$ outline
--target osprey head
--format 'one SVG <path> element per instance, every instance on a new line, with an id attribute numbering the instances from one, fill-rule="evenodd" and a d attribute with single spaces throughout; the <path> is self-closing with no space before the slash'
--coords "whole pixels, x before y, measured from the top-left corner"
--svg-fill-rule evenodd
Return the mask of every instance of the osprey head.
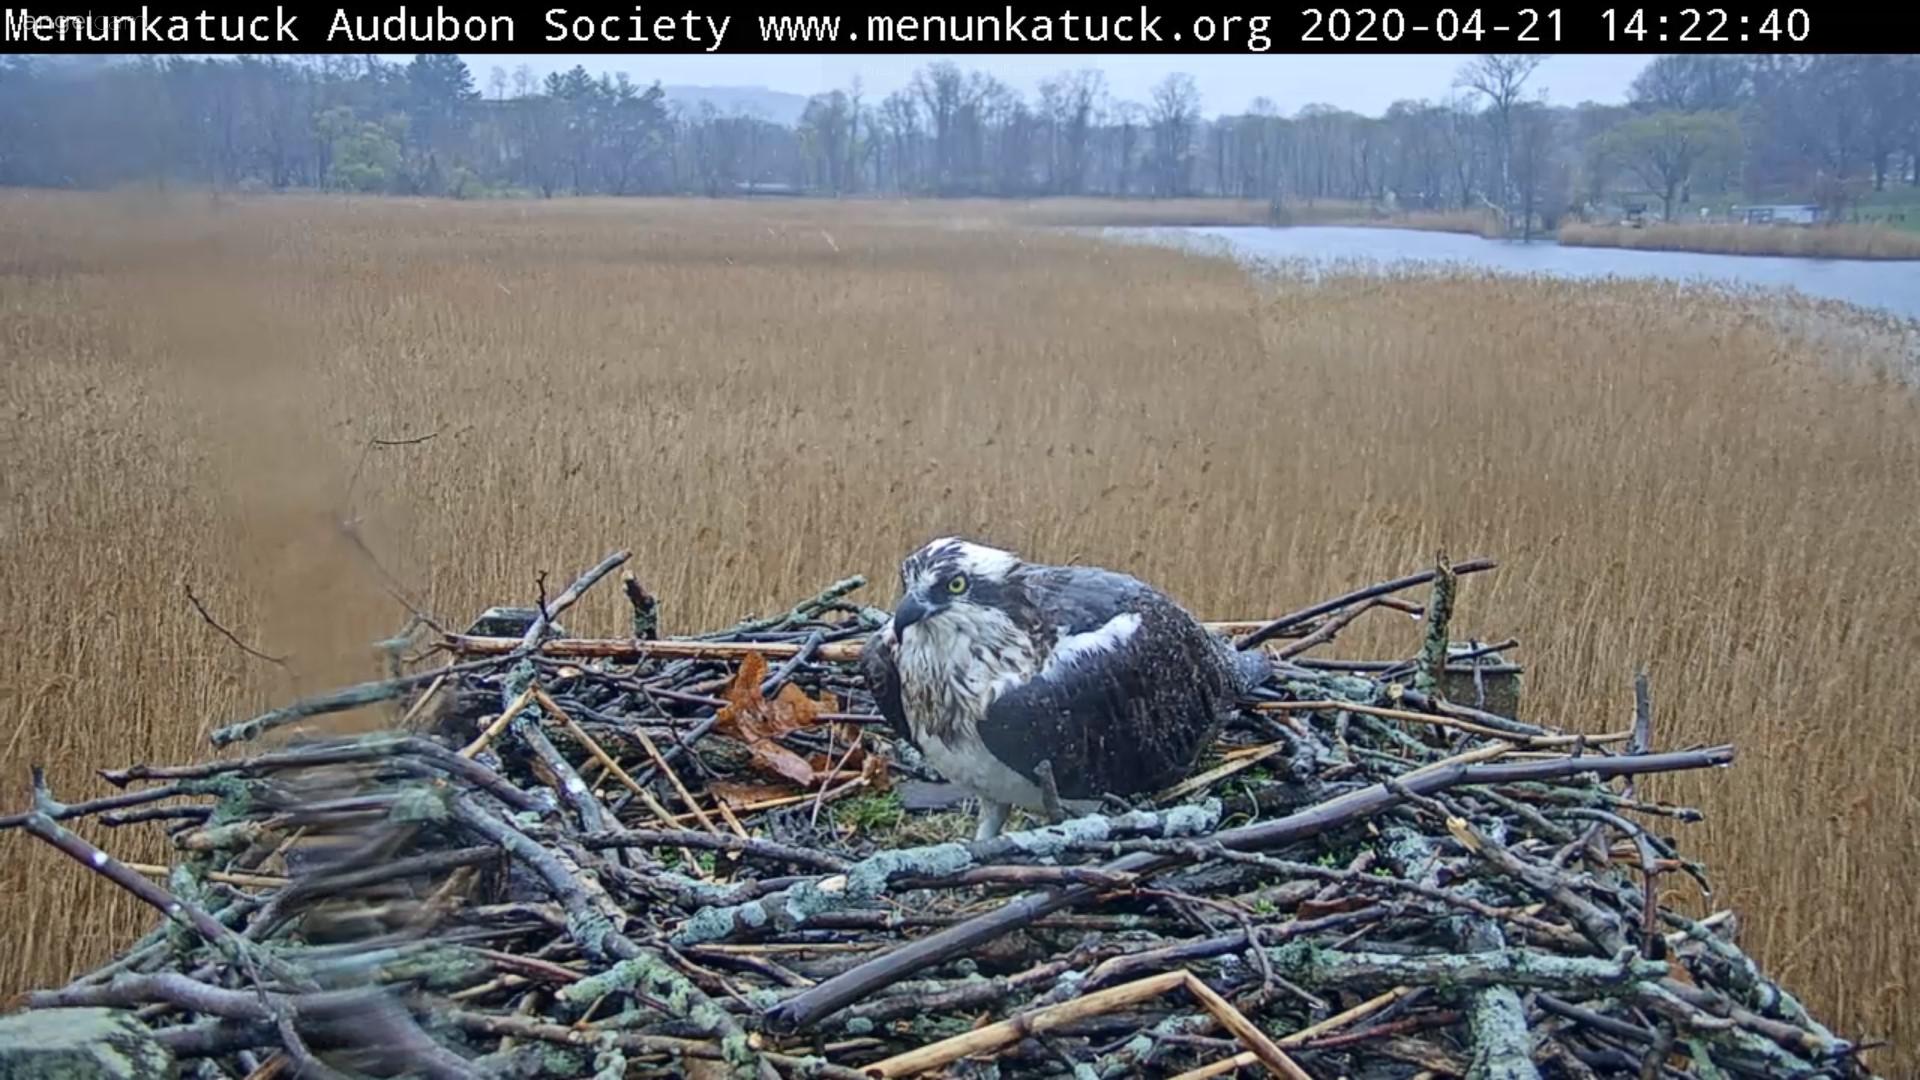
<path id="1" fill-rule="evenodd" d="M 993 609 L 1010 616 L 1021 607 L 1017 574 L 1024 564 L 1013 553 L 948 536 L 930 542 L 904 560 L 901 567 L 902 598 L 893 615 L 892 630 L 895 641 L 903 640 L 907 631 L 917 625 L 938 619 L 967 618 L 985 613 L 981 609 Z"/>

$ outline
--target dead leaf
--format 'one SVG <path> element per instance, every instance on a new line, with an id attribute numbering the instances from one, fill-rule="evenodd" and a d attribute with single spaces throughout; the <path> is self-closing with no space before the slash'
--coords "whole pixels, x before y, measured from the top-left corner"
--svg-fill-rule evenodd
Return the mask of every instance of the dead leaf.
<path id="1" fill-rule="evenodd" d="M 891 789 L 892 784 L 892 775 L 889 758 L 879 754 L 866 754 L 861 762 L 861 773 L 870 791 L 881 792 Z"/>
<path id="2" fill-rule="evenodd" d="M 714 796 L 735 809 L 797 795 L 801 792 L 795 787 L 785 785 L 742 783 L 714 780 L 708 782 L 707 789 Z"/>
<path id="3" fill-rule="evenodd" d="M 854 746 L 844 748 L 836 747 L 832 753 L 814 754 L 807 759 L 818 773 L 827 773 L 845 769 L 862 770 L 867 755 L 863 746 Z"/>
<path id="4" fill-rule="evenodd" d="M 727 702 L 716 718 L 715 731 L 745 745 L 756 767 L 808 787 L 818 783 L 824 771 L 831 771 L 831 762 L 822 770 L 777 740 L 786 733 L 817 725 L 822 715 L 839 711 L 839 701 L 829 692 L 816 702 L 792 683 L 784 684 L 773 700 L 766 700 L 759 687 L 766 676 L 766 663 L 760 653 L 749 653 L 725 693 Z"/>

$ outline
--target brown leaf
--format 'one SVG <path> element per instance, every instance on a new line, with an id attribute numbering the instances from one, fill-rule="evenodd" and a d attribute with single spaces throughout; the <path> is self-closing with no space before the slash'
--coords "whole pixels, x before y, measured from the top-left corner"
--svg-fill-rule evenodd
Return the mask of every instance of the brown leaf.
<path id="1" fill-rule="evenodd" d="M 867 755 L 864 747 L 841 744 L 832 747 L 832 753 L 821 753 L 810 755 L 809 760 L 817 771 L 826 772 L 838 768 L 842 769 L 851 768 L 856 770 L 860 769 Z"/>
<path id="2" fill-rule="evenodd" d="M 759 687 L 766 677 L 766 662 L 762 653 L 750 652 L 743 660 L 727 693 L 728 699 L 736 704 L 761 700 Z"/>
<path id="3" fill-rule="evenodd" d="M 707 789 L 712 795 L 736 809 L 802 794 L 798 789 L 785 785 L 729 782 L 716 780 L 708 782 Z"/>
<path id="4" fill-rule="evenodd" d="M 821 776 L 807 760 L 778 742 L 770 739 L 762 739 L 746 744 L 754 763 L 765 771 L 776 773 L 804 786 L 812 786 Z"/>
<path id="5" fill-rule="evenodd" d="M 820 715 L 838 711 L 838 701 L 828 693 L 817 703 L 791 682 L 783 686 L 771 702 L 759 690 L 767 669 L 764 658 L 756 651 L 745 658 L 725 695 L 727 702 L 716 718 L 715 731 L 745 745 L 756 767 L 808 787 L 818 782 L 821 774 L 810 761 L 778 742 L 781 735 L 818 724 Z"/>
<path id="6" fill-rule="evenodd" d="M 865 754 L 861 764 L 861 771 L 870 791 L 881 792 L 888 790 L 892 785 L 892 774 L 888 758 L 880 754 Z"/>

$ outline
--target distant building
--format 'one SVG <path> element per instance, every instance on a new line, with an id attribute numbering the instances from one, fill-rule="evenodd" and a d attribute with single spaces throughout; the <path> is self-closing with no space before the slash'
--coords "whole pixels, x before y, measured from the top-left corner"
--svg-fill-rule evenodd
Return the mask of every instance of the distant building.
<path id="1" fill-rule="evenodd" d="M 742 181 L 735 184 L 736 194 L 747 196 L 801 196 L 807 193 L 802 187 L 788 183 Z"/>
<path id="2" fill-rule="evenodd" d="M 1775 224 L 1810 225 L 1818 223 L 1820 216 L 1819 206 L 1812 204 L 1773 204 L 1775 205 L 1736 206 L 1731 208 L 1730 215 L 1734 222 L 1752 225 Z"/>

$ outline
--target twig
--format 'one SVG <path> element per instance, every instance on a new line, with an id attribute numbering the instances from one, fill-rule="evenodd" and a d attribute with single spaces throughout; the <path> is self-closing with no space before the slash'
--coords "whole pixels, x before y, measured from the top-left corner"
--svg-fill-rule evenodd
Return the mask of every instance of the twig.
<path id="1" fill-rule="evenodd" d="M 1261 702 L 1253 707 L 1260 712 L 1346 711 L 1457 730 L 1482 737 L 1506 740 L 1532 748 L 1561 748 L 1578 744 L 1599 745 L 1629 741 L 1631 733 L 1621 732 L 1593 735 L 1533 735 L 1502 730 L 1451 717 L 1333 699 L 1303 701 Z"/>
<path id="2" fill-rule="evenodd" d="M 1236 642 L 1236 648 L 1243 651 L 1254 648 L 1284 631 L 1320 615 L 1432 581 L 1436 571 L 1427 570 L 1357 590 L 1276 618 Z M 1459 576 L 1496 568 L 1498 564 L 1493 559 L 1477 558 L 1453 565 L 1452 572 Z"/>
<path id="3" fill-rule="evenodd" d="M 275 656 L 259 650 L 247 644 L 214 617 L 194 592 L 191 583 L 183 582 L 183 587 L 186 597 L 203 620 L 245 654 L 278 666 L 284 669 L 288 668 L 289 656 Z"/>
<path id="4" fill-rule="evenodd" d="M 1251 1049 L 1260 1061 L 1274 1074 L 1293 1080 L 1314 1080 L 1263 1032 L 1228 1001 L 1210 988 L 1196 976 L 1188 972 L 1183 986 L 1192 994 L 1230 1031 Z"/>
<path id="5" fill-rule="evenodd" d="M 1184 985 L 1190 974 L 1183 969 L 1148 977 L 1056 1005 L 1041 1008 L 862 1067 L 862 1072 L 878 1080 L 915 1075 L 976 1054 L 988 1053 L 1029 1036 L 1043 1034 L 1076 1021 L 1157 998 Z"/>
<path id="6" fill-rule="evenodd" d="M 217 746 L 253 739 L 271 730 L 317 716 L 350 710 L 390 700 L 445 676 L 496 667 L 502 662 L 500 657 L 457 664 L 437 670 L 375 682 L 362 683 L 275 709 L 246 721 L 216 729 L 209 738 Z"/>
<path id="7" fill-rule="evenodd" d="M 1381 604 L 1378 598 L 1353 605 L 1336 613 L 1319 624 L 1313 631 L 1278 650 L 1276 654 L 1279 659 L 1290 660 L 1321 645 L 1331 642 L 1341 630 L 1366 612 Z"/>

